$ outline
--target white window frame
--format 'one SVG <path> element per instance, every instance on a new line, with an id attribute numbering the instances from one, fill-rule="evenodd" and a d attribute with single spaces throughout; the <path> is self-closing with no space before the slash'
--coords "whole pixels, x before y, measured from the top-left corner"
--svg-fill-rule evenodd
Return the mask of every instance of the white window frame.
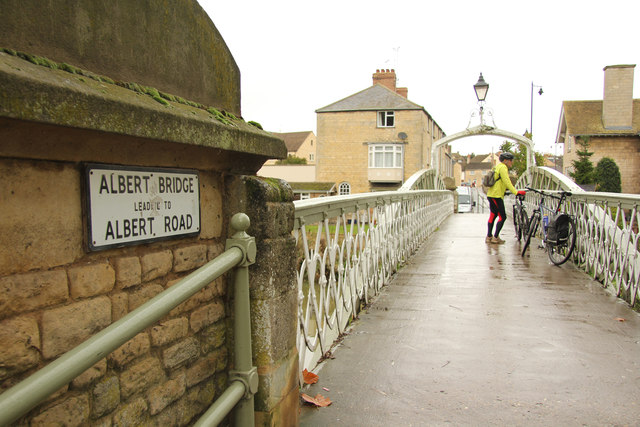
<path id="1" fill-rule="evenodd" d="M 377 127 L 382 128 L 391 128 L 395 127 L 395 111 L 378 111 L 377 116 Z"/>
<path id="2" fill-rule="evenodd" d="M 339 184 L 339 195 L 350 195 L 351 193 L 351 187 L 349 183 L 347 182 L 343 182 Z"/>
<path id="3" fill-rule="evenodd" d="M 298 194 L 300 194 L 300 200 L 307 200 L 311 198 L 309 192 L 303 192 Z"/>
<path id="4" fill-rule="evenodd" d="M 312 153 L 309 154 L 309 159 L 310 161 L 314 161 L 314 154 Z"/>
<path id="5" fill-rule="evenodd" d="M 397 144 L 369 144 L 368 153 L 368 168 L 402 168 L 404 161 L 404 149 L 403 145 Z"/>

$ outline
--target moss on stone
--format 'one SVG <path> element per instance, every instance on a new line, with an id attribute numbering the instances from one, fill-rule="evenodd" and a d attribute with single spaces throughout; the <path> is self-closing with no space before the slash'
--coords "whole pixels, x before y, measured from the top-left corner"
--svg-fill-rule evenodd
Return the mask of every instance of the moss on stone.
<path id="1" fill-rule="evenodd" d="M 265 202 L 288 202 L 292 201 L 292 192 L 289 186 L 279 179 L 256 176 L 246 180 L 247 193 L 249 204 L 262 204 Z"/>
<path id="2" fill-rule="evenodd" d="M 212 115 L 211 117 L 225 124 L 232 125 L 234 124 L 229 120 L 228 120 L 226 115 L 222 112 L 212 107 L 210 107 L 205 110 L 208 112 Z"/>
<path id="3" fill-rule="evenodd" d="M 152 96 L 153 99 L 159 103 L 161 103 L 163 105 L 167 106 L 171 105 L 164 99 L 158 95 L 159 96 Z"/>
<path id="4" fill-rule="evenodd" d="M 73 74 L 80 75 L 101 82 L 115 85 L 126 88 L 140 94 L 148 95 L 157 102 L 166 106 L 170 106 L 169 101 L 178 103 L 196 108 L 205 110 L 210 113 L 212 118 L 224 124 L 232 126 L 236 126 L 234 121 L 244 121 L 244 120 L 227 111 L 221 111 L 211 107 L 207 107 L 202 104 L 187 100 L 181 97 L 158 91 L 156 88 L 144 86 L 134 82 L 124 82 L 116 81 L 108 77 L 95 74 L 66 63 L 58 63 L 47 58 L 22 52 L 7 48 L 0 47 L 0 51 L 13 56 L 19 57 L 36 65 L 43 66 L 51 69 L 60 70 Z M 262 126 L 258 123 L 253 121 L 248 123 L 262 130 Z M 84 82 L 83 78 L 79 80 Z"/>

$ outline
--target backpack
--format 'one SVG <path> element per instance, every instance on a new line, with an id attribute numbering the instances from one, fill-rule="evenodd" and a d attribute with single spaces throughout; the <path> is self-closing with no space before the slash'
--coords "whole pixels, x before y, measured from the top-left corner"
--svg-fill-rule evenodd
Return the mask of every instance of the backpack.
<path id="1" fill-rule="evenodd" d="M 567 241 L 568 237 L 570 218 L 568 214 L 560 213 L 553 217 L 550 221 L 548 225 L 547 232 L 547 241 L 553 244 L 561 244 Z"/>
<path id="2" fill-rule="evenodd" d="M 487 187 L 491 187 L 495 184 L 496 180 L 495 175 L 495 168 L 493 168 L 483 176 L 482 182 L 483 186 Z"/>

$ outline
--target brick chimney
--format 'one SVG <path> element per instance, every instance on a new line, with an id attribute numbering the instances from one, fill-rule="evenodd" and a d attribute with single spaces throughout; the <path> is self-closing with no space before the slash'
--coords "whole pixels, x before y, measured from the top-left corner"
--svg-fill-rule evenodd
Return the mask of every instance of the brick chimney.
<path id="1" fill-rule="evenodd" d="M 388 70 L 390 69 L 383 69 L 381 70 L 377 70 L 373 75 L 373 85 L 379 84 L 386 87 L 391 90 L 395 92 L 396 90 L 396 74 L 394 69 Z"/>
<path id="2" fill-rule="evenodd" d="M 618 65 L 608 66 L 604 68 L 605 77 L 604 84 L 603 108 L 602 119 L 605 129 L 632 129 L 633 107 L 633 81 L 635 64 L 633 65 Z"/>
<path id="3" fill-rule="evenodd" d="M 408 92 L 408 88 L 397 88 L 396 85 L 397 80 L 395 70 L 393 69 L 378 69 L 373 75 L 373 85 L 379 84 L 386 87 L 391 90 L 404 97 L 407 98 Z"/>

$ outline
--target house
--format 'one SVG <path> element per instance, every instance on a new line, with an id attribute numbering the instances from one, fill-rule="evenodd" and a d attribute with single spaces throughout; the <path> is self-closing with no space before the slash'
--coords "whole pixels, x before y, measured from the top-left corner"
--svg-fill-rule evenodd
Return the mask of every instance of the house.
<path id="1" fill-rule="evenodd" d="M 498 163 L 499 159 L 499 153 L 495 153 L 475 155 L 462 155 L 458 153 L 453 153 L 452 155 L 454 163 L 454 179 L 457 186 L 481 186 L 482 178 L 490 169 Z"/>
<path id="2" fill-rule="evenodd" d="M 589 138 L 589 151 L 595 153 L 589 158 L 595 166 L 602 157 L 608 157 L 614 160 L 620 169 L 622 189 L 622 193 L 640 194 L 640 99 L 633 99 L 633 81 L 635 65 L 616 65 L 604 67 L 604 93 L 603 100 L 583 101 L 563 101 L 556 142 L 564 144 L 562 172 L 566 175 L 573 171 L 573 162 L 578 160 L 577 151 L 581 148 L 577 143 L 577 138 Z"/>
<path id="3" fill-rule="evenodd" d="M 463 179 L 462 183 L 467 185 L 480 187 L 482 184 L 482 178 L 487 172 L 499 162 L 499 155 L 495 153 L 486 154 L 476 155 L 472 157 L 468 155 L 466 164 L 463 167 Z"/>
<path id="4" fill-rule="evenodd" d="M 319 183 L 315 182 L 316 169 L 315 162 L 316 148 L 317 144 L 316 137 L 313 131 L 303 131 L 299 132 L 281 133 L 272 132 L 272 134 L 277 136 L 283 140 L 287 148 L 288 156 L 294 156 L 306 160 L 306 164 L 280 164 L 275 160 L 268 160 L 257 173 L 258 176 L 283 179 L 290 184 L 294 192 L 294 198 L 298 200 L 330 195 L 334 189 L 334 183 Z"/>
<path id="5" fill-rule="evenodd" d="M 445 134 L 425 108 L 407 99 L 408 89 L 396 87 L 396 71 L 387 69 L 374 72 L 372 86 L 317 110 L 317 142 L 316 181 L 335 183 L 339 194 L 346 194 L 385 190 L 394 190 L 400 187 L 404 181 L 417 171 L 431 167 L 431 148 L 434 141 L 443 138 Z M 454 176 L 450 147 L 440 148 L 441 170 L 444 176 Z"/>
<path id="6" fill-rule="evenodd" d="M 463 185 L 463 181 L 462 176 L 463 165 L 466 164 L 466 157 L 457 152 L 452 154 L 453 164 L 453 177 L 454 183 L 456 187 Z"/>
<path id="7" fill-rule="evenodd" d="M 316 137 L 313 131 L 301 131 L 299 132 L 280 133 L 270 132 L 274 135 L 280 138 L 284 141 L 287 148 L 288 156 L 293 156 L 305 159 L 307 163 L 305 164 L 315 164 L 316 145 L 317 147 Z M 265 165 L 272 165 L 276 163 L 276 160 L 270 160 L 265 163 Z"/>
<path id="8" fill-rule="evenodd" d="M 547 167 L 554 169 L 558 171 L 562 171 L 563 165 L 563 157 L 548 153 L 544 153 L 546 154 L 543 154 L 544 160 L 544 166 Z"/>
<path id="9" fill-rule="evenodd" d="M 283 140 L 287 148 L 288 156 L 293 156 L 307 160 L 305 164 L 277 164 L 276 160 L 269 160 L 265 164 L 257 173 L 258 176 L 277 178 L 287 181 L 294 193 L 294 200 L 301 200 L 332 195 L 336 195 L 336 185 L 332 182 L 316 182 L 315 178 L 316 174 L 316 167 L 315 163 L 316 157 L 317 138 L 313 131 L 301 131 L 299 132 L 280 133 L 272 132 L 272 133 Z"/>
<path id="10" fill-rule="evenodd" d="M 302 200 L 328 196 L 336 195 L 336 187 L 334 183 L 320 182 L 289 182 L 294 194 L 294 200 Z"/>

